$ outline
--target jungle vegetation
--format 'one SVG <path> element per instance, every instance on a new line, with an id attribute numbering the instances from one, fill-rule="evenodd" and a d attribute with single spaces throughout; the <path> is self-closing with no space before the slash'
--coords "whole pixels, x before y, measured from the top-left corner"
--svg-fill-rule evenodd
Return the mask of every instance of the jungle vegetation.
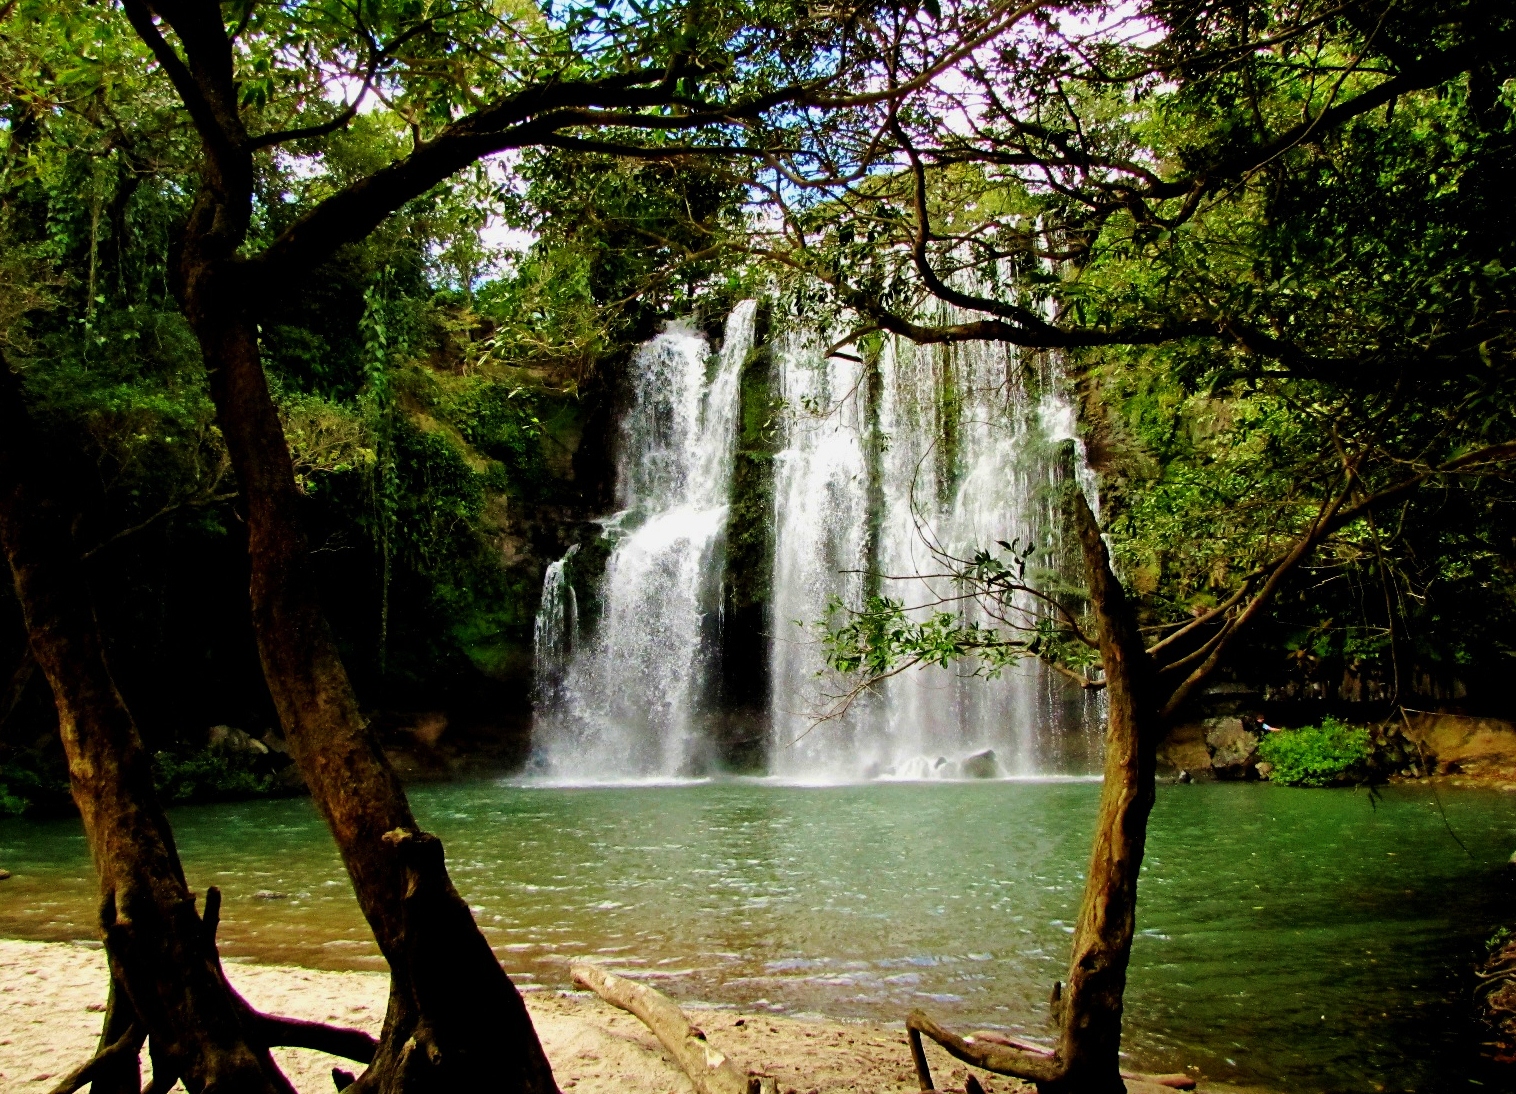
<path id="1" fill-rule="evenodd" d="M 1004 4 L 593 3 L 130 0 L 87 6 L 13 0 L 0 7 L 0 535 L 12 572 L 0 803 L 43 801 L 66 785 L 91 837 L 114 986 L 98 1055 L 68 1081 L 135 1091 L 142 1042 L 152 1039 L 153 1089 L 287 1090 L 269 1046 L 320 1045 L 365 1063 L 361 1091 L 476 1086 L 534 1092 L 557 1089 L 523 1006 L 448 878 L 441 845 L 417 826 L 380 737 L 381 710 L 508 679 L 530 628 L 536 573 L 508 558 L 561 553 L 565 528 L 605 501 L 604 439 L 627 349 L 672 315 L 713 314 L 752 293 L 837 334 L 833 351 L 874 354 L 884 335 L 937 344 L 990 339 L 1061 358 L 1081 397 L 1085 451 L 1101 496 L 1067 498 L 1082 574 L 1054 582 L 1009 544 L 945 562 L 997 626 L 879 596 L 833 622 L 832 660 L 865 687 L 914 663 L 1039 657 L 1111 698 L 1101 819 L 1068 978 L 1054 993 L 1062 1034 L 1054 1056 L 966 1041 L 917 1013 L 909 1023 L 966 1059 L 1057 1091 L 1117 1091 L 1120 1016 L 1158 735 L 1217 671 L 1247 659 L 1381 682 L 1390 701 L 1428 685 L 1475 695 L 1510 666 L 1516 543 L 1511 503 L 1513 180 L 1516 26 L 1495 0 L 1169 0 Z M 150 756 L 191 747 L 209 722 L 275 726 L 337 843 L 393 978 L 382 1038 L 255 1013 L 220 975 L 214 890 L 197 906 L 180 869 Z"/>

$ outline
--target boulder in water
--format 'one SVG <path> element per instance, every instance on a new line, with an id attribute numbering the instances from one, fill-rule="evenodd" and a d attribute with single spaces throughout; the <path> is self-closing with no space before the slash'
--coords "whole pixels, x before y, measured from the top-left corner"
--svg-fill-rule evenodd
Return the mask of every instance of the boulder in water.
<path id="1" fill-rule="evenodd" d="M 1001 775 L 995 752 L 991 749 L 985 749 L 961 760 L 959 766 L 962 778 L 987 779 L 997 778 Z"/>
<path id="2" fill-rule="evenodd" d="M 1202 722 L 1186 722 L 1172 726 L 1159 744 L 1156 755 L 1157 769 L 1160 774 L 1176 774 L 1181 771 L 1188 772 L 1192 779 L 1212 777 L 1210 756 L 1205 737 L 1209 724 Z"/>
<path id="3" fill-rule="evenodd" d="M 1259 777 L 1255 766 L 1259 761 L 1257 747 L 1260 737 L 1246 726 L 1240 717 L 1219 717 L 1206 720 L 1205 743 L 1210 754 L 1211 768 L 1217 778 L 1239 780 Z"/>

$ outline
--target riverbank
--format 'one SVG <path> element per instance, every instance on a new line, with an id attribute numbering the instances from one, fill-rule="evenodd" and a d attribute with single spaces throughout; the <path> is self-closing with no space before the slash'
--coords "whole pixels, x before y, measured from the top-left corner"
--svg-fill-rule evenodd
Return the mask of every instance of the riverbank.
<path id="1" fill-rule="evenodd" d="M 0 940 L 0 1094 L 41 1093 L 93 1052 L 106 997 L 106 969 L 102 950 L 79 944 Z M 697 1009 L 690 1013 L 718 1049 L 745 1065 L 774 1076 L 781 1092 L 808 1094 L 906 1094 L 917 1089 L 903 1030 L 870 1023 L 795 1019 L 723 1009 Z M 693 1087 L 643 1024 L 586 992 L 528 991 L 526 1001 L 561 1088 L 574 1094 L 693 1094 Z M 319 971 L 290 966 L 266 966 L 231 962 L 225 967 L 233 984 L 255 1007 L 274 1013 L 356 1027 L 377 1035 L 384 1016 L 387 978 L 380 973 Z M 333 1066 L 356 1070 L 352 1063 L 306 1049 L 277 1049 L 274 1054 L 299 1094 L 331 1094 Z M 932 1045 L 927 1049 L 939 1090 L 962 1090 L 968 1070 Z M 974 1069 L 988 1094 L 1017 1094 L 1031 1087 Z"/>

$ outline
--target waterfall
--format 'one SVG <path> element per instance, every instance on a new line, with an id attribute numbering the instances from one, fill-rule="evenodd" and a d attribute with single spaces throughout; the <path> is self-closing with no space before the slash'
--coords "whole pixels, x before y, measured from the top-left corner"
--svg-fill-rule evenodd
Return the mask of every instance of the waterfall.
<path id="1" fill-rule="evenodd" d="M 857 757 L 867 769 L 869 716 L 855 709 L 815 727 L 815 721 L 847 683 L 826 672 L 813 626 L 833 597 L 855 607 L 863 597 L 870 523 L 867 454 L 868 415 L 862 363 L 852 355 L 823 358 L 819 337 L 812 332 L 791 332 L 775 345 L 784 415 L 784 446 L 775 460 L 776 527 L 772 585 L 771 704 L 772 738 L 769 767 L 778 774 L 801 776 L 827 773 L 835 756 Z"/>
<path id="2" fill-rule="evenodd" d="M 1010 665 L 994 676 L 974 673 L 975 664 L 908 670 L 848 700 L 849 682 L 828 671 L 817 625 L 831 602 L 855 609 L 873 592 L 903 601 L 917 618 L 944 609 L 991 626 L 998 624 L 947 575 L 976 552 L 1006 543 L 1036 544 L 1031 570 L 1066 575 L 1078 567 L 1077 549 L 1064 537 L 1058 496 L 1070 473 L 1094 504 L 1097 499 L 1057 358 L 990 342 L 926 347 L 887 337 L 862 350 L 827 354 L 825 333 L 799 325 L 770 337 L 761 373 L 778 433 L 772 453 L 770 554 L 756 567 L 749 556 L 740 574 L 765 573 L 767 623 L 742 630 L 722 616 L 728 521 L 747 519 L 730 505 L 744 370 L 753 350 L 756 304 L 748 300 L 732 311 L 714 361 L 704 338 L 675 323 L 635 353 L 617 453 L 617 512 L 601 521 L 602 535 L 547 567 L 536 635 L 538 699 L 534 754 L 539 770 L 570 779 L 701 775 L 722 767 L 722 688 L 743 675 L 769 691 L 766 760 L 769 773 L 794 779 L 917 778 L 1081 774 L 1099 770 L 1100 701 L 1034 661 Z M 1010 608 L 1031 623 L 1048 609 L 1026 594 Z M 753 665 L 721 650 L 765 648 L 769 663 Z M 727 626 L 758 639 L 754 645 L 725 644 Z"/>
<path id="3" fill-rule="evenodd" d="M 603 543 L 610 550 L 596 587 L 594 631 L 570 651 L 550 695 L 540 695 L 534 744 L 537 764 L 555 775 L 590 778 L 697 774 L 710 763 L 700 725 L 706 714 L 716 623 L 741 370 L 753 342 L 757 302 L 744 300 L 730 314 L 714 367 L 705 338 L 684 324 L 674 324 L 638 350 L 631 365 L 631 402 L 621 424 L 617 460 L 618 511 L 603 522 Z M 553 673 L 552 659 L 565 644 L 550 629 L 559 622 L 550 613 L 546 627 L 538 615 L 538 680 Z M 564 581 L 564 566 L 544 580 L 544 611 L 550 581 Z"/>
<path id="4" fill-rule="evenodd" d="M 546 567 L 541 598 L 534 626 L 534 674 L 538 703 L 548 705 L 556 702 L 573 651 L 578 629 L 578 610 L 577 595 L 569 576 L 568 569 L 581 546 L 573 543 L 564 556 Z"/>
<path id="5" fill-rule="evenodd" d="M 1037 662 L 1008 666 L 995 679 L 972 675 L 973 665 L 908 670 L 841 708 L 850 683 L 827 671 L 815 630 L 792 625 L 816 620 L 833 597 L 851 608 L 860 605 L 871 573 L 881 594 L 903 601 L 919 617 L 945 608 L 993 624 L 980 606 L 960 600 L 958 585 L 941 575 L 980 549 L 996 550 L 999 541 L 1044 544 L 1043 567 L 1057 566 L 1061 544 L 1055 488 L 1064 472 L 1058 443 L 1074 438 L 1074 415 L 1054 363 L 993 342 L 927 347 L 887 339 L 871 379 L 860 361 L 836 356 L 822 362 L 815 346 L 795 339 L 779 353 L 787 409 L 785 445 L 776 463 L 777 531 L 774 567 L 773 731 L 769 766 L 778 773 L 801 778 L 919 777 L 1078 773 L 1098 769 L 1098 707 Z M 1032 621 L 1041 609 L 1025 598 L 1013 606 Z M 1076 474 L 1089 474 L 1076 459 Z"/>

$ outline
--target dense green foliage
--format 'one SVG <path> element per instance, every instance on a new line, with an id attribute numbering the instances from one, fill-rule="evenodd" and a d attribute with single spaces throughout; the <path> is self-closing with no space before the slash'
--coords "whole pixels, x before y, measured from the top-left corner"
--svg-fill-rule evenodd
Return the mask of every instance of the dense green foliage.
<path id="1" fill-rule="evenodd" d="M 767 0 L 700 5 L 383 4 L 357 9 L 297 1 L 224 8 L 235 35 L 242 123 L 258 146 L 247 255 L 262 253 L 345 188 L 456 134 L 526 87 L 609 79 L 629 101 L 463 165 L 260 304 L 260 349 L 288 440 L 324 598 L 363 701 L 372 710 L 525 711 L 533 615 L 544 563 L 583 543 L 574 571 L 586 623 L 603 554 L 581 525 L 609 506 L 613 422 L 630 348 L 673 314 L 713 321 L 742 295 L 765 294 L 775 321 L 835 330 L 871 361 L 889 333 L 928 341 L 997 338 L 1024 347 L 1019 389 L 1030 392 L 1054 351 L 1080 399 L 1084 450 L 1100 481 L 1108 542 L 1154 636 L 1227 602 L 1337 495 L 1351 502 L 1509 435 L 1516 412 L 1516 227 L 1507 190 L 1516 159 L 1516 83 L 1510 11 L 1482 0 L 1438 0 L 1375 9 L 1305 0 L 1049 4 L 1038 10 L 957 4 L 819 7 Z M 243 521 L 195 338 L 180 312 L 173 264 L 206 156 L 180 98 L 120 9 L 23 0 L 0 15 L 0 349 L 18 370 L 79 514 L 76 526 L 119 681 L 153 748 L 193 753 L 210 723 L 268 727 L 274 717 L 252 649 Z M 1241 672 L 1290 692 L 1386 700 L 1418 693 L 1494 706 L 1516 650 L 1516 493 L 1494 465 L 1447 477 L 1337 531 L 1232 655 Z M 949 612 L 919 618 L 872 575 L 861 614 L 833 617 L 835 665 L 864 675 L 976 656 L 987 673 L 1029 655 L 1087 675 L 1093 658 L 1069 625 L 1081 606 L 1064 545 L 1031 528 L 1016 544 L 983 544 L 960 577 L 986 597 L 1032 596 L 1068 605 L 1011 634 Z M 778 395 L 761 353 L 744 369 L 725 608 L 764 627 Z M 9 798 L 58 778 L 34 732 L 46 717 L 41 678 L 21 671 L 0 728 Z M 5 597 L 1 655 L 26 668 L 14 603 Z M 941 451 L 952 465 L 953 391 L 943 391 Z"/>
<path id="2" fill-rule="evenodd" d="M 1350 726 L 1329 715 L 1317 726 L 1266 733 L 1259 744 L 1259 756 L 1274 767 L 1268 777 L 1274 782 L 1287 786 L 1324 787 L 1350 781 L 1363 775 L 1373 755 L 1371 735 L 1368 729 Z"/>
<path id="3" fill-rule="evenodd" d="M 184 754 L 161 751 L 154 755 L 154 783 L 164 804 L 181 804 L 217 801 L 231 801 L 289 792 L 289 786 L 264 764 L 256 763 L 254 757 L 216 749 L 206 749 Z"/>
<path id="4" fill-rule="evenodd" d="M 67 811 L 71 805 L 66 771 L 57 757 L 48 755 L 43 749 L 13 750 L 0 765 L 0 816 L 49 815 Z"/>

